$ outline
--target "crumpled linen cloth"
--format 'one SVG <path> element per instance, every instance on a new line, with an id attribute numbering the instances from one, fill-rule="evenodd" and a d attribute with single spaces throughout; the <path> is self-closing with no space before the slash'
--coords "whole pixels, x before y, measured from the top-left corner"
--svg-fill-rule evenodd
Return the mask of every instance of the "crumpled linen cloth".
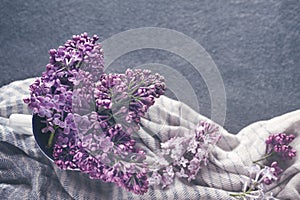
<path id="1" fill-rule="evenodd" d="M 176 178 L 174 184 L 163 190 L 150 188 L 148 192 L 142 196 L 133 194 L 111 184 L 89 179 L 87 175 L 74 171 L 65 171 L 58 168 L 43 155 L 35 142 L 32 132 L 24 126 L 24 122 L 20 120 L 21 127 L 16 127 L 19 121 L 9 121 L 10 115 L 14 113 L 30 114 L 31 113 L 21 99 L 29 95 L 28 87 L 35 79 L 29 79 L 15 82 L 0 88 L 0 199 L 146 199 L 232 199 L 228 194 L 242 190 L 241 177 L 249 175 L 245 167 L 251 165 L 252 161 L 260 158 L 265 152 L 265 140 L 270 134 L 282 132 L 291 133 L 297 136 L 291 145 L 299 152 L 292 161 L 286 161 L 286 168 L 280 179 L 281 184 L 268 186 L 267 190 L 272 192 L 277 199 L 300 199 L 300 135 L 300 110 L 294 111 L 272 119 L 251 124 L 235 135 L 229 133 L 221 127 L 222 133 L 222 138 L 211 153 L 208 165 L 202 168 L 194 181 L 190 183 Z M 155 159 L 155 152 L 160 150 L 159 144 L 174 136 L 186 134 L 201 120 L 210 120 L 191 109 L 183 103 L 161 96 L 149 110 L 148 114 L 142 121 L 143 128 L 139 132 L 151 159 Z"/>

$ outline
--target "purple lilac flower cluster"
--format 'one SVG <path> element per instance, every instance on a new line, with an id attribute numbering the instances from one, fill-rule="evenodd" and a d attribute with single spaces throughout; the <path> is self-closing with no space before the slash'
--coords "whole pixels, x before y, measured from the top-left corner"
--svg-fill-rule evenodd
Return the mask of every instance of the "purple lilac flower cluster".
<path id="1" fill-rule="evenodd" d="M 279 133 L 277 134 L 273 134 L 268 137 L 265 142 L 266 144 L 266 152 L 264 156 L 260 159 L 256 161 L 254 161 L 252 166 L 246 168 L 249 172 L 249 177 L 241 179 L 244 184 L 243 191 L 242 193 L 231 194 L 231 196 L 238 198 L 251 199 L 276 199 L 272 195 L 266 194 L 264 189 L 265 185 L 269 185 L 279 180 L 280 174 L 284 171 L 279 165 L 279 161 L 273 160 L 279 158 L 283 160 L 291 159 L 296 156 L 296 150 L 291 147 L 290 144 L 294 139 L 296 137 L 293 135 L 288 135 L 284 133 Z M 266 161 L 267 163 L 261 164 L 262 161 Z"/>
<path id="2" fill-rule="evenodd" d="M 143 70 L 137 69 L 135 70 L 127 69 L 125 74 L 104 74 L 100 77 L 100 81 L 96 85 L 95 95 L 96 99 L 96 103 L 99 113 L 103 112 L 107 112 L 109 110 L 114 117 L 114 121 L 110 123 L 116 123 L 121 124 L 124 129 L 126 129 L 126 132 L 133 133 L 139 129 L 138 123 L 140 122 L 140 118 L 144 116 L 150 106 L 154 105 L 154 99 L 157 98 L 164 93 L 165 88 L 164 81 L 163 77 L 158 74 L 151 74 L 151 71 L 147 70 Z M 104 120 L 109 127 L 109 120 Z"/>
<path id="3" fill-rule="evenodd" d="M 63 169 L 77 169 L 95 179 L 100 179 L 106 182 L 112 182 L 137 194 L 143 194 L 148 190 L 147 167 L 144 163 L 145 157 L 145 152 L 137 146 L 133 136 L 138 131 L 140 119 L 159 96 L 163 94 L 165 89 L 164 79 L 158 74 L 153 74 L 148 70 L 127 70 L 125 74 L 104 74 L 103 52 L 100 44 L 96 43 L 98 36 L 89 37 L 85 34 L 77 35 L 56 50 L 52 49 L 49 51 L 50 57 L 50 62 L 46 67 L 46 71 L 30 87 L 30 98 L 24 100 L 45 125 L 42 133 L 50 133 L 50 138 L 48 144 L 49 148 L 53 147 L 53 156 L 55 164 Z"/>
<path id="4" fill-rule="evenodd" d="M 284 133 L 277 133 L 279 134 L 271 135 L 270 135 L 266 141 L 265 140 L 267 146 L 266 153 L 267 154 L 272 154 L 273 152 L 281 156 L 283 160 L 290 159 L 291 159 L 296 156 L 296 150 L 292 148 L 289 144 L 294 140 L 295 136 L 293 135 L 288 135 Z"/>
<path id="5" fill-rule="evenodd" d="M 203 165 L 207 165 L 210 149 L 218 142 L 221 137 L 218 126 L 205 121 L 200 121 L 192 134 L 188 134 L 182 137 L 174 137 L 163 143 L 161 143 L 162 152 L 164 159 L 171 162 L 171 163 L 160 160 L 150 179 L 149 178 L 150 185 L 162 185 L 162 189 L 166 187 L 172 183 L 175 176 L 181 178 L 187 178 L 188 181 L 195 179 L 197 174 Z"/>
<path id="6" fill-rule="evenodd" d="M 30 87 L 30 98 L 23 99 L 25 103 L 27 103 L 34 113 L 45 119 L 46 127 L 42 132 L 49 132 L 54 133 L 57 128 L 62 128 L 66 134 L 69 130 L 69 123 L 70 119 L 66 117 L 66 113 L 73 113 L 73 100 L 74 96 L 73 91 L 74 86 L 78 85 L 78 81 L 83 81 L 78 77 L 82 77 L 83 74 L 87 76 L 94 74 L 95 77 L 98 72 L 103 73 L 103 55 L 101 45 L 95 42 L 99 39 L 96 35 L 91 38 L 85 33 L 84 34 L 73 36 L 73 39 L 66 42 L 64 46 L 60 46 L 57 50 L 53 49 L 49 50 L 50 58 L 50 63 L 46 65 L 46 70 Z M 90 63 L 97 63 L 97 66 L 92 65 L 94 70 L 90 70 L 94 72 L 92 73 L 82 70 L 85 68 L 89 69 Z"/>

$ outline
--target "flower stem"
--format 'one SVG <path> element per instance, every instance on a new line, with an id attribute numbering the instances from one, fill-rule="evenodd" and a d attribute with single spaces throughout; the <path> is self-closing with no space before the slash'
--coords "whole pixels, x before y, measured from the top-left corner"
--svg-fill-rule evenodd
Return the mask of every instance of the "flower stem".
<path id="1" fill-rule="evenodd" d="M 55 132 L 51 132 L 50 135 L 49 139 L 48 140 L 47 148 L 51 148 L 53 141 Z"/>
<path id="2" fill-rule="evenodd" d="M 270 153 L 265 155 L 265 156 L 258 160 L 254 161 L 252 162 L 256 164 L 259 162 L 264 160 L 273 155 L 274 152 L 272 152 Z"/>
<path id="3" fill-rule="evenodd" d="M 55 133 L 59 126 L 55 125 L 54 127 L 54 131 L 50 133 L 50 136 L 48 140 L 47 147 L 47 148 L 51 148 L 52 146 Z"/>
<path id="4" fill-rule="evenodd" d="M 231 193 L 229 194 L 230 196 L 235 197 L 244 197 L 249 194 L 251 194 L 252 190 L 250 187 L 247 191 L 240 193 L 235 193 L 237 194 Z"/>
<path id="5" fill-rule="evenodd" d="M 240 193 L 236 194 L 230 193 L 232 194 L 228 194 L 233 197 L 238 197 L 245 196 L 245 194 L 244 193 Z"/>

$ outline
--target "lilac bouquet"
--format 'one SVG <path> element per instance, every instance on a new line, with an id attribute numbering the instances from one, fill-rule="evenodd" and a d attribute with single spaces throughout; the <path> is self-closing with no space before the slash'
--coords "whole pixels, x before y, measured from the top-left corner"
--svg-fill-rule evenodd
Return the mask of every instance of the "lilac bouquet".
<path id="1" fill-rule="evenodd" d="M 32 110 L 34 115 L 39 117 L 40 121 L 45 126 L 40 132 L 50 134 L 47 146 L 52 152 L 54 163 L 62 169 L 75 169 L 87 174 L 93 179 L 99 179 L 105 182 L 111 182 L 137 194 L 142 194 L 147 192 L 149 185 L 161 185 L 165 187 L 172 183 L 172 179 L 176 176 L 183 178 L 189 177 L 189 181 L 193 179 L 200 169 L 200 165 L 207 163 L 209 148 L 215 144 L 220 138 L 218 128 L 206 122 L 200 122 L 195 128 L 194 133 L 184 138 L 172 138 L 168 141 L 161 144 L 163 158 L 175 160 L 171 164 L 160 166 L 154 169 L 146 161 L 146 153 L 142 146 L 138 144 L 138 132 L 140 128 L 140 120 L 159 97 L 164 94 L 165 86 L 163 77 L 158 74 L 152 74 L 150 70 L 129 69 L 123 74 L 104 74 L 103 51 L 96 35 L 90 37 L 85 33 L 80 35 L 76 35 L 63 46 L 49 51 L 50 61 L 41 77 L 36 80 L 30 87 L 30 97 L 23 100 Z M 185 150 L 183 146 L 189 146 Z"/>
<path id="2" fill-rule="evenodd" d="M 296 155 L 296 150 L 291 147 L 290 144 L 294 139 L 296 137 L 293 135 L 288 135 L 285 133 L 271 134 L 265 141 L 266 145 L 266 153 L 261 159 L 254 161 L 252 166 L 246 168 L 249 173 L 249 178 L 242 178 L 243 186 L 243 192 L 230 195 L 239 199 L 275 199 L 271 193 L 265 193 L 265 186 L 274 183 L 280 179 L 280 176 L 283 171 L 279 164 L 284 164 L 279 161 L 292 160 Z"/>

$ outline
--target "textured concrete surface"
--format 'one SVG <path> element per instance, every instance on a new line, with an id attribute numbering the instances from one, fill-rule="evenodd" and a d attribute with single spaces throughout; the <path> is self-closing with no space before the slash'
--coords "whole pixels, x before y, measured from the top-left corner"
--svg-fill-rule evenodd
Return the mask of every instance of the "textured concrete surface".
<path id="1" fill-rule="evenodd" d="M 122 31 L 143 27 L 160 27 L 172 29 L 183 33 L 195 40 L 204 47 L 211 56 L 218 67 L 224 82 L 227 98 L 227 113 L 225 127 L 230 131 L 235 133 L 251 122 L 270 118 L 300 108 L 300 14 L 300 1 L 296 0 L 266 0 L 190 1 L 150 1 L 146 0 L 136 1 L 121 1 L 111 0 L 99 1 L 95 0 L 79 1 L 64 0 L 43 1 L 2 0 L 0 7 L 0 68 L 1 72 L 0 85 L 6 84 L 12 81 L 40 75 L 48 61 L 48 50 L 59 46 L 74 34 L 78 34 L 85 31 L 91 34 L 98 34 L 102 40 Z M 158 63 L 173 67 L 187 79 L 195 90 L 200 104 L 200 113 L 210 117 L 210 101 L 209 92 L 203 80 L 191 65 L 181 58 L 169 52 L 153 49 L 144 49 L 129 53 L 121 57 L 112 64 L 116 66 L 136 66 L 148 63 Z"/>

